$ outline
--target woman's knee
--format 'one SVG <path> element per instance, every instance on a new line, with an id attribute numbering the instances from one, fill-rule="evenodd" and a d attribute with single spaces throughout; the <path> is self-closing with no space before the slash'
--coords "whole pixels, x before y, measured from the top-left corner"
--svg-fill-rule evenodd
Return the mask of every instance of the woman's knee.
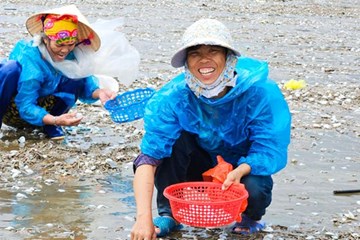
<path id="1" fill-rule="evenodd" d="M 247 190 L 249 194 L 249 200 L 253 201 L 264 202 L 266 203 L 264 204 L 270 204 L 271 200 L 272 191 L 273 185 L 273 181 L 271 177 L 272 176 L 260 176 L 248 175 L 242 179 L 242 182 Z"/>
<path id="2" fill-rule="evenodd" d="M 244 213 L 249 217 L 255 220 L 260 220 L 265 213 L 267 207 L 271 204 L 272 198 L 272 192 L 273 182 L 271 176 L 257 176 L 249 175 L 244 177 L 241 181 L 245 186 L 249 194 L 248 201 L 248 205 L 246 210 Z"/>

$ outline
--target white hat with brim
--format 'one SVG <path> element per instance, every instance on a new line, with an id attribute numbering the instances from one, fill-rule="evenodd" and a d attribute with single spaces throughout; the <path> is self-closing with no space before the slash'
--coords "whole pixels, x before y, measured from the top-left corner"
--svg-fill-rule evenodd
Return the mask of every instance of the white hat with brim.
<path id="1" fill-rule="evenodd" d="M 55 14 L 62 15 L 67 14 L 72 15 L 76 15 L 78 19 L 78 38 L 79 42 L 86 40 L 90 40 L 90 46 L 95 52 L 100 48 L 101 42 L 99 37 L 97 33 L 91 28 L 89 23 L 85 17 L 78 9 L 75 5 L 69 5 L 62 7 L 40 12 L 28 18 L 26 22 L 26 26 L 28 31 L 31 35 L 39 34 L 43 31 L 43 27 L 42 16 L 49 14 Z"/>
<path id="2" fill-rule="evenodd" d="M 171 65 L 176 68 L 184 66 L 187 56 L 187 49 L 194 46 L 201 45 L 214 45 L 223 47 L 228 49 L 232 51 L 235 55 L 240 56 L 240 52 L 235 49 L 232 44 L 233 40 L 229 31 L 222 23 L 216 20 L 212 19 L 201 19 L 196 22 L 186 29 L 181 41 L 182 47 L 178 49 L 171 59 Z"/>

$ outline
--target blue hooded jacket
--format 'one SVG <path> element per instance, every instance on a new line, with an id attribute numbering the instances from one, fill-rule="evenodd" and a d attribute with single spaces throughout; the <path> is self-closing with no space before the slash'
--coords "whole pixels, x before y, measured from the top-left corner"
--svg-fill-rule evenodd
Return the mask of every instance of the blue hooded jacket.
<path id="1" fill-rule="evenodd" d="M 22 67 L 22 71 L 18 83 L 18 92 L 15 98 L 15 102 L 19 111 L 21 118 L 33 125 L 40 126 L 44 125 L 42 119 L 48 112 L 43 108 L 37 105 L 38 98 L 50 95 L 53 95 L 61 98 L 68 106 L 72 106 L 75 104 L 76 100 L 74 95 L 69 93 L 56 91 L 59 85 L 66 81 L 83 81 L 83 87 L 80 91 L 79 99 L 84 102 L 89 103 L 95 102 L 97 100 L 92 98 L 92 92 L 99 88 L 98 78 L 91 76 L 83 79 L 73 80 L 68 78 L 55 68 L 43 58 L 38 48 L 39 47 L 32 46 L 32 41 L 28 42 L 21 40 L 15 46 L 10 54 L 9 59 L 18 61 Z M 75 57 L 70 53 L 67 57 L 72 58 Z"/>
<path id="2" fill-rule="evenodd" d="M 216 155 L 220 155 L 228 162 L 236 166 L 245 163 L 251 165 L 251 175 L 271 175 L 285 167 L 287 162 L 287 150 L 290 140 L 291 117 L 288 106 L 277 84 L 268 78 L 268 66 L 265 62 L 241 56 L 236 64 L 237 80 L 236 85 L 223 98 L 211 99 L 203 97 L 197 98 L 185 82 L 183 74 L 178 75 L 158 91 L 148 102 L 145 111 L 144 122 L 145 134 L 141 143 L 141 149 L 142 153 L 159 160 L 171 156 L 172 146 L 184 130 L 196 135 L 198 144 L 212 156 L 213 164 L 216 165 Z"/>

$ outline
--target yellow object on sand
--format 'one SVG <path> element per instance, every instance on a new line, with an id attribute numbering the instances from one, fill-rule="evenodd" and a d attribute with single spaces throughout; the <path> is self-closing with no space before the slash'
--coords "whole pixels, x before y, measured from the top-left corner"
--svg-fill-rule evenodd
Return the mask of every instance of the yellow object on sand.
<path id="1" fill-rule="evenodd" d="M 304 88 L 306 85 L 306 84 L 305 80 L 296 80 L 292 79 L 288 81 L 284 84 L 285 89 L 290 90 L 295 90 Z"/>

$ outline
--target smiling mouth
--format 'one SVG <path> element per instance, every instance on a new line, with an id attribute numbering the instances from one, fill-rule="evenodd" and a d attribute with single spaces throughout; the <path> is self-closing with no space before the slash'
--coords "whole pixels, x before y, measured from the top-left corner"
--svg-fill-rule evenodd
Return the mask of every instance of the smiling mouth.
<path id="1" fill-rule="evenodd" d="M 215 68 L 202 68 L 198 70 L 200 74 L 204 75 L 208 75 L 213 73 L 215 70 Z"/>
<path id="2" fill-rule="evenodd" d="M 61 61 L 65 59 L 66 55 L 63 55 L 57 54 L 55 55 L 59 62 L 60 61 Z"/>

